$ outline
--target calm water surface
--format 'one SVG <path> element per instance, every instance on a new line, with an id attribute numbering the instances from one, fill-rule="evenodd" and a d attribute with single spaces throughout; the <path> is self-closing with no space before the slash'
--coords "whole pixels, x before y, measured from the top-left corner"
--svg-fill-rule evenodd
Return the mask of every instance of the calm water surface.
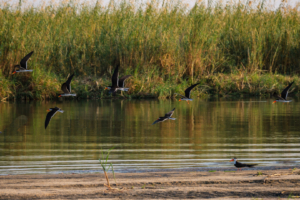
<path id="1" fill-rule="evenodd" d="M 0 132 L 0 174 L 57 173 L 76 173 L 91 172 L 100 170 L 99 160 L 101 150 L 105 150 L 115 147 L 108 160 L 113 163 L 115 171 L 124 172 L 131 170 L 144 170 L 168 168 L 230 167 L 233 163 L 227 162 L 235 156 L 244 162 L 259 163 L 260 166 L 272 166 L 299 165 L 300 158 L 300 103 L 296 98 L 289 104 L 276 103 L 272 104 L 272 99 L 249 99 L 237 100 L 223 99 L 221 100 L 195 100 L 190 103 L 167 100 L 116 100 L 45 102 L 16 102 L 0 103 Z M 58 112 L 52 119 L 47 129 L 44 129 L 44 123 L 48 108 L 57 106 L 66 111 L 62 114 Z M 150 125 L 158 118 L 175 107 L 176 109 L 173 117 L 178 119 Z"/>

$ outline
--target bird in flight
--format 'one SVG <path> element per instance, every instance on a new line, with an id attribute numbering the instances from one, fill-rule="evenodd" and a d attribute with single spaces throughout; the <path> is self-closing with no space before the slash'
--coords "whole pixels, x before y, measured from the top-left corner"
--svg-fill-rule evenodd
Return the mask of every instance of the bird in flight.
<path id="1" fill-rule="evenodd" d="M 133 75 L 126 75 L 124 76 L 120 78 L 119 77 L 118 86 L 120 86 L 116 89 L 119 90 L 124 91 L 128 91 L 129 89 L 130 88 L 125 88 L 125 80 L 128 78 L 132 76 Z M 108 86 L 104 89 L 106 90 L 111 89 L 112 86 Z"/>
<path id="2" fill-rule="evenodd" d="M 173 115 L 175 108 L 173 110 L 167 113 L 166 113 L 164 117 L 160 117 L 155 121 L 154 121 L 152 125 L 156 124 L 157 123 L 162 122 L 169 119 L 174 120 L 176 120 L 176 118 L 171 118 L 172 114 Z"/>
<path id="3" fill-rule="evenodd" d="M 63 113 L 64 111 L 57 107 L 53 108 L 51 108 L 47 110 L 48 112 L 47 117 L 46 115 L 45 125 L 45 129 L 46 129 L 52 117 L 58 112 L 59 112 Z"/>
<path id="4" fill-rule="evenodd" d="M 185 90 L 185 96 L 177 93 L 174 93 L 182 97 L 182 98 L 178 100 L 180 101 L 187 101 L 189 104 L 189 100 L 190 101 L 194 100 L 190 98 L 190 96 L 191 90 L 199 84 L 201 83 L 197 83 L 195 84 L 194 84 L 189 87 Z"/>
<path id="5" fill-rule="evenodd" d="M 32 52 L 31 52 L 24 57 L 20 62 L 20 65 L 16 65 L 14 66 L 15 68 L 15 72 L 14 70 L 13 74 L 20 72 L 31 72 L 34 70 L 27 70 L 27 62 L 28 60 L 34 52 L 33 50 Z"/>
<path id="6" fill-rule="evenodd" d="M 290 102 L 293 100 L 287 100 L 288 92 L 289 88 L 291 87 L 294 82 L 292 82 L 282 91 L 281 96 L 277 96 L 277 98 L 274 102 L 273 100 L 273 103 L 280 102 Z"/>
<path id="7" fill-rule="evenodd" d="M 59 97 L 64 96 L 76 96 L 76 94 L 71 94 L 71 81 L 74 75 L 75 74 L 72 74 L 65 83 L 62 84 L 61 89 L 64 93 L 64 94 L 59 95 Z"/>

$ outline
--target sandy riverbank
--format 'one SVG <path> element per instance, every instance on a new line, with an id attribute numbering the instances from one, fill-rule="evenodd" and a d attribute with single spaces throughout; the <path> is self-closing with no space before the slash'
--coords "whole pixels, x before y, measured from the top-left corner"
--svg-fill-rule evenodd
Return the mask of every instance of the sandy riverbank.
<path id="1" fill-rule="evenodd" d="M 88 174 L 67 174 L 45 175 L 13 175 L 0 177 L 0 199 L 92 199 L 99 198 L 112 199 L 116 198 L 127 199 L 168 199 L 209 198 L 222 199 L 239 198 L 250 199 L 261 198 L 265 199 L 292 198 L 297 199 L 300 194 L 300 169 L 285 169 L 281 170 L 247 170 L 239 172 L 233 171 L 215 171 L 193 172 L 174 171 L 162 172 L 132 173 L 116 173 L 116 178 L 117 184 L 116 186 L 110 173 L 112 186 L 118 189 L 108 190 L 104 185 L 106 181 L 102 173 Z"/>

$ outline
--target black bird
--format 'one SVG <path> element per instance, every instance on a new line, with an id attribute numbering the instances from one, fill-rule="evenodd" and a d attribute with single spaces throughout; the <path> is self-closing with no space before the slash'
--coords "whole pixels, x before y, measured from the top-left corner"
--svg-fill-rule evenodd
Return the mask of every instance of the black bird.
<path id="1" fill-rule="evenodd" d="M 46 115 L 45 125 L 45 129 L 46 129 L 52 117 L 58 112 L 59 112 L 63 113 L 64 111 L 57 107 L 53 108 L 51 108 L 47 110 L 48 112 L 47 117 Z"/>
<path id="2" fill-rule="evenodd" d="M 119 79 L 119 83 L 118 81 L 119 87 L 117 90 L 126 91 L 130 90 L 128 89 L 130 88 L 125 88 L 125 80 L 133 75 L 126 75 L 120 78 Z M 105 89 L 105 90 L 110 89 L 111 89 L 112 86 L 107 86 Z"/>
<path id="3" fill-rule="evenodd" d="M 119 90 L 124 91 L 128 91 L 129 89 L 130 88 L 125 88 L 125 80 L 133 75 L 126 75 L 122 77 L 119 79 Z"/>
<path id="4" fill-rule="evenodd" d="M 174 120 L 176 120 L 176 118 L 171 118 L 172 114 L 173 115 L 175 108 L 173 110 L 167 113 L 166 113 L 164 117 L 159 117 L 152 125 L 156 124 L 157 123 L 162 122 L 169 119 Z"/>
<path id="5" fill-rule="evenodd" d="M 179 99 L 179 101 L 183 101 L 184 100 L 188 102 L 189 104 L 189 100 L 190 101 L 194 100 L 190 98 L 190 96 L 191 90 L 199 84 L 201 83 L 197 83 L 197 84 L 192 85 L 185 90 L 185 96 L 181 95 L 182 94 L 174 93 L 182 97 L 183 98 Z"/>
<path id="6" fill-rule="evenodd" d="M 248 167 L 250 168 L 258 164 L 249 164 L 251 165 L 247 164 L 244 164 L 237 161 L 237 158 L 234 158 L 230 160 L 230 162 L 234 161 L 234 166 L 238 168 L 239 170 L 239 168 Z"/>
<path id="7" fill-rule="evenodd" d="M 12 73 L 14 74 L 18 72 L 31 72 L 34 70 L 27 70 L 27 62 L 28 60 L 34 52 L 33 50 L 32 52 L 31 52 L 24 57 L 20 62 L 20 65 L 15 65 L 14 68 L 15 66 L 15 71 Z"/>
<path id="8" fill-rule="evenodd" d="M 112 78 L 112 86 L 104 88 L 106 89 L 104 90 L 109 89 L 109 93 L 113 93 L 114 94 L 119 88 L 119 74 L 118 70 L 119 66 L 118 64 L 114 71 Z"/>
<path id="9" fill-rule="evenodd" d="M 290 83 L 282 92 L 280 98 L 278 95 L 277 98 L 274 102 L 273 100 L 273 103 L 280 102 L 291 102 L 291 100 L 287 100 L 288 92 L 289 88 L 291 87 L 294 82 L 294 81 Z"/>
<path id="10" fill-rule="evenodd" d="M 61 89 L 64 93 L 64 94 L 59 95 L 59 97 L 64 96 L 76 96 L 76 94 L 71 94 L 71 81 L 74 75 L 75 74 L 72 74 L 65 83 L 62 84 Z"/>

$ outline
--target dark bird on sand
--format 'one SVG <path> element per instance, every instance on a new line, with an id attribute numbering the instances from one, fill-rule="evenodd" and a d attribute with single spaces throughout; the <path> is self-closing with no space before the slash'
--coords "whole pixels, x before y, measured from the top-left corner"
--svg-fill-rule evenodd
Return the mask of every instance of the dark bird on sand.
<path id="1" fill-rule="evenodd" d="M 244 164 L 237 161 L 237 158 L 234 158 L 229 161 L 232 162 L 233 161 L 234 162 L 234 166 L 241 170 L 243 170 L 240 168 L 249 167 L 250 168 L 255 166 L 256 165 L 258 164 Z"/>

